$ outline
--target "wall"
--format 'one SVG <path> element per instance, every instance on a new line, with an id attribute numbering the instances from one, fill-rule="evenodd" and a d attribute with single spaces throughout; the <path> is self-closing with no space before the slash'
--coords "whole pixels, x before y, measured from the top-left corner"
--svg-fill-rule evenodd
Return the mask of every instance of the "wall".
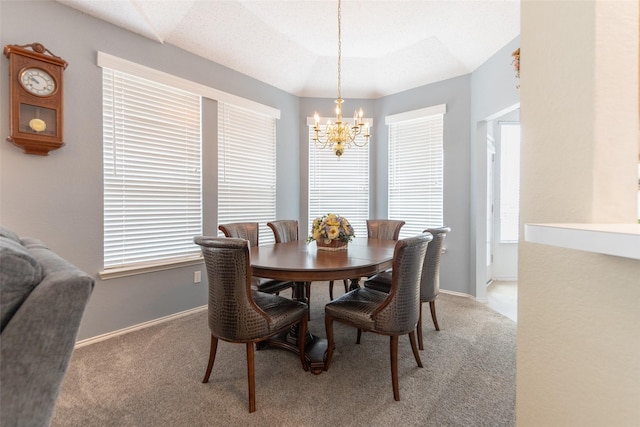
<path id="1" fill-rule="evenodd" d="M 470 258 L 469 279 L 472 290 L 471 294 L 475 295 L 477 300 L 486 301 L 486 292 L 487 270 L 486 266 L 487 252 L 486 244 L 487 240 L 486 230 L 487 216 L 487 166 L 486 162 L 487 152 L 486 136 L 488 127 L 487 123 L 517 108 L 520 101 L 520 94 L 517 88 L 518 82 L 512 64 L 512 52 L 520 46 L 520 37 L 517 37 L 497 52 L 481 66 L 472 73 L 471 80 L 470 167 L 471 171 L 470 230 Z"/>
<path id="2" fill-rule="evenodd" d="M 384 122 L 385 116 L 446 103 L 447 112 L 444 116 L 444 200 L 443 213 L 445 225 L 451 227 L 451 232 L 447 235 L 445 246 L 447 250 L 441 260 L 440 284 L 442 289 L 473 295 L 475 291 L 469 287 L 469 204 L 470 196 L 469 153 L 468 144 L 470 108 L 470 75 L 465 75 L 377 99 L 375 115 L 377 121 L 374 125 L 377 147 L 375 155 L 372 159 L 372 188 L 376 189 L 372 197 L 372 217 L 386 218 L 388 209 L 387 201 L 388 187 L 388 127 Z"/>
<path id="3" fill-rule="evenodd" d="M 441 272 L 441 287 L 447 290 L 470 294 L 474 294 L 468 283 L 469 199 L 468 149 L 467 144 L 470 92 L 469 87 L 470 77 L 467 75 L 423 86 L 375 100 L 345 100 L 345 110 L 362 108 L 366 117 L 374 117 L 370 147 L 370 187 L 372 191 L 370 198 L 370 218 L 387 218 L 388 168 L 388 127 L 385 123 L 384 116 L 446 103 L 448 108 L 444 120 L 444 157 L 445 161 L 444 194 L 444 216 L 446 224 L 452 228 L 452 232 L 447 236 L 447 253 L 442 257 Z M 334 99 L 322 99 L 302 98 L 301 102 L 300 120 L 304 123 L 316 111 L 322 116 L 333 117 Z M 307 178 L 308 149 L 306 145 L 301 154 L 301 212 L 306 213 L 307 190 L 308 186 Z M 300 129 L 301 146 L 308 136 L 307 129 Z"/>
<path id="4" fill-rule="evenodd" d="M 278 156 L 277 185 L 278 218 L 297 218 L 299 187 L 297 173 L 299 149 L 296 143 L 299 133 L 298 98 L 241 74 L 168 45 L 162 45 L 88 16 L 53 1 L 35 2 L 1 1 L 0 6 L 0 37 L 3 45 L 39 42 L 69 63 L 65 73 L 65 146 L 45 157 L 24 154 L 20 148 L 3 140 L 9 134 L 8 113 L 8 59 L 2 55 L 0 79 L 0 135 L 0 222 L 20 234 L 40 238 L 51 248 L 89 274 L 96 275 L 102 268 L 102 138 L 101 69 L 95 64 L 98 50 L 280 109 L 282 117 L 277 124 Z M 98 280 L 82 322 L 79 339 L 91 337 L 207 304 L 206 279 L 199 285 L 193 285 L 193 271 L 204 267 L 181 268 L 105 281 Z M 216 234 L 216 102 L 204 101 L 203 132 L 204 234 Z"/>
<path id="5" fill-rule="evenodd" d="M 37 237 L 80 268 L 95 276 L 102 268 L 102 140 L 101 69 L 95 64 L 98 50 L 280 109 L 281 117 L 277 125 L 277 218 L 300 218 L 300 235 L 308 234 L 307 201 L 307 161 L 308 155 L 306 118 L 316 111 L 321 115 L 332 115 L 334 99 L 299 98 L 224 67 L 168 45 L 163 45 L 111 25 L 52 1 L 4 1 L 0 3 L 0 38 L 3 45 L 39 42 L 70 63 L 65 74 L 65 139 L 68 145 L 46 157 L 24 155 L 19 148 L 5 141 L 0 141 L 0 222 L 21 234 Z M 512 76 L 508 63 L 514 42 L 504 48 L 471 75 L 462 76 L 375 100 L 345 99 L 345 108 L 360 107 L 374 120 L 371 143 L 371 216 L 386 217 L 387 133 L 384 116 L 442 103 L 448 104 L 445 119 L 445 221 L 453 230 L 447 238 L 448 251 L 442 260 L 441 285 L 443 289 L 474 295 L 474 203 L 474 153 L 469 141 L 477 117 L 484 117 L 510 103 L 514 103 Z M 81 326 L 79 338 L 84 339 L 149 321 L 206 304 L 206 280 L 200 285 L 193 285 L 193 271 L 204 266 L 175 269 L 105 281 L 98 280 Z M 216 142 L 217 128 L 215 100 L 203 100 L 203 180 L 204 234 L 217 234 Z M 8 135 L 7 73 L 0 73 L 0 135 Z M 494 95 L 479 97 L 476 85 Z M 1 67 L 7 70 L 8 60 L 3 55 Z"/>
<path id="6" fill-rule="evenodd" d="M 526 0 L 522 2 L 521 122 L 522 130 L 521 223 L 636 223 L 636 207 L 638 143 L 638 56 L 638 1 L 585 0 L 578 2 L 545 2 Z M 530 243 L 520 241 L 519 261 L 517 375 L 517 425 L 522 426 L 636 426 L 640 424 L 640 344 L 638 329 L 640 322 L 640 261 Z"/>

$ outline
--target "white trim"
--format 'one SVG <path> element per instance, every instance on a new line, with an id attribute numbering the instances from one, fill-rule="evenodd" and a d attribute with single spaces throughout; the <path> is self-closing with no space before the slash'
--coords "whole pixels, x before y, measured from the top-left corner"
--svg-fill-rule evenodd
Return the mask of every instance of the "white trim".
<path id="1" fill-rule="evenodd" d="M 499 276 L 494 275 L 491 280 L 491 282 L 487 283 L 487 286 L 489 286 L 492 282 L 497 281 L 517 282 L 518 281 L 518 277 L 516 276 Z"/>
<path id="2" fill-rule="evenodd" d="M 280 120 L 280 110 L 263 104 L 216 89 L 148 67 L 99 51 L 97 53 L 97 65 L 104 68 L 109 68 L 113 69 L 177 88 L 196 94 L 203 97 L 231 104 L 273 117 Z"/>
<path id="3" fill-rule="evenodd" d="M 148 273 L 176 268 L 202 264 L 204 263 L 202 255 L 195 258 L 182 259 L 155 263 L 147 263 L 139 265 L 128 266 L 124 267 L 107 269 L 99 272 L 98 274 L 101 280 L 106 280 Z"/>
<path id="4" fill-rule="evenodd" d="M 529 242 L 549 245 L 578 250 L 640 260 L 640 224 L 588 224 L 525 224 L 525 241 Z"/>
<path id="5" fill-rule="evenodd" d="M 86 339 L 77 341 L 74 347 L 75 349 L 79 348 L 112 338 L 149 327 L 196 313 L 207 309 L 209 305 L 205 305 L 198 307 L 163 317 L 146 322 L 145 322 L 125 328 Z"/>
<path id="6" fill-rule="evenodd" d="M 475 297 L 469 294 L 455 291 L 440 289 L 440 293 L 449 294 L 449 295 L 462 297 L 475 299 Z"/>
<path id="7" fill-rule="evenodd" d="M 325 126 L 323 125 L 327 123 L 327 121 L 331 121 L 331 123 L 335 123 L 335 117 L 332 118 L 328 117 L 319 117 L 319 120 L 320 126 Z M 370 128 L 373 127 L 373 119 L 371 118 L 364 118 L 363 116 L 362 121 L 364 124 L 368 124 Z M 307 126 L 314 126 L 315 124 L 315 118 L 313 117 L 307 117 Z M 353 119 L 353 117 L 347 118 L 343 117 L 343 121 L 347 122 L 351 119 Z"/>
<path id="8" fill-rule="evenodd" d="M 446 104 L 441 104 L 433 106 L 424 108 L 405 112 L 386 116 L 385 119 L 385 124 L 388 125 L 409 120 L 412 120 L 426 117 L 446 113 Z"/>

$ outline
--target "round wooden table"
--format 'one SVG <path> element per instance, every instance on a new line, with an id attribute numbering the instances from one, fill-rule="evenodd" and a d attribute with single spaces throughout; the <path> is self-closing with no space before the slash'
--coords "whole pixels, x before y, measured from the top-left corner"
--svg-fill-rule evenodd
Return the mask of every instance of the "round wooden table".
<path id="1" fill-rule="evenodd" d="M 377 239 L 354 239 L 345 250 L 335 251 L 318 251 L 314 242 L 308 244 L 304 241 L 295 241 L 251 248 L 251 259 L 252 275 L 258 277 L 295 282 L 294 299 L 308 303 L 308 296 L 305 291 L 305 284 L 314 281 L 322 281 L 351 279 L 350 290 L 359 287 L 359 277 L 368 277 L 391 268 L 396 241 Z M 307 333 L 305 357 L 312 373 L 319 374 L 324 370 L 324 362 L 327 345 L 326 339 Z M 297 331 L 295 328 L 268 341 L 265 345 L 283 348 L 298 354 Z"/>

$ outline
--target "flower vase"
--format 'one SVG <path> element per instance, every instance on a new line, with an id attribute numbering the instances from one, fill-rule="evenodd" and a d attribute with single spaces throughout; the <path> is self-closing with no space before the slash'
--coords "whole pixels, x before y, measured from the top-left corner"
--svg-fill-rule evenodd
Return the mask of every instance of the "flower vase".
<path id="1" fill-rule="evenodd" d="M 316 240 L 317 250 L 328 251 L 335 251 L 346 250 L 349 242 L 345 242 L 335 239 L 336 240 L 331 240 L 326 243 L 328 241 L 322 240 Z"/>

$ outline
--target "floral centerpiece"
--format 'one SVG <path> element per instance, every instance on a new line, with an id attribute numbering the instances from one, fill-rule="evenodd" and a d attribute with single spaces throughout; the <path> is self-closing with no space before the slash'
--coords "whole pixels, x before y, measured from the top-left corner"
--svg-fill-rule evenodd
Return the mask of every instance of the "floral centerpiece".
<path id="1" fill-rule="evenodd" d="M 317 248 L 321 250 L 342 250 L 347 248 L 347 244 L 355 237 L 353 228 L 347 219 L 337 214 L 330 213 L 320 217 L 315 218 L 313 222 L 311 235 L 308 237 L 307 242 L 316 241 Z"/>

